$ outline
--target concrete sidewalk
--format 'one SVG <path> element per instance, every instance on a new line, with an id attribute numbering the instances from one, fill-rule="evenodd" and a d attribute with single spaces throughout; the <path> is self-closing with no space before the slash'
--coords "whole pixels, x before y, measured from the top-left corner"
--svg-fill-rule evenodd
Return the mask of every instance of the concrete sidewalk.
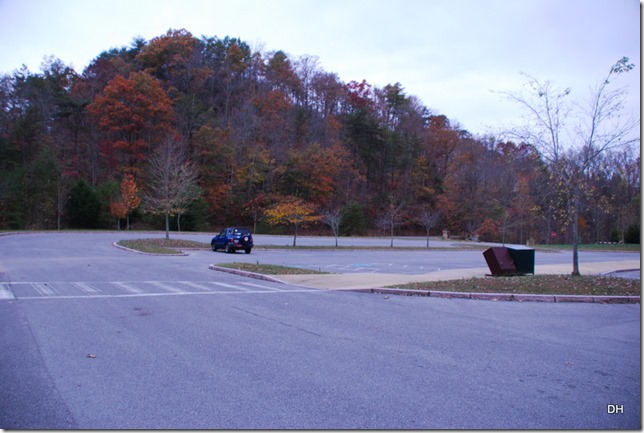
<path id="1" fill-rule="evenodd" d="M 463 269 L 444 270 L 423 274 L 399 274 L 365 273 L 327 274 L 285 275 L 276 276 L 277 279 L 289 284 L 322 289 L 360 289 L 373 288 L 417 282 L 451 280 L 476 277 L 483 277 L 490 272 L 488 268 L 469 268 Z M 640 262 L 636 260 L 623 261 L 580 263 L 580 273 L 585 274 L 603 274 L 623 270 L 640 269 Z M 557 264 L 553 265 L 535 265 L 535 275 L 554 274 L 570 274 L 572 270 L 572 264 Z"/>

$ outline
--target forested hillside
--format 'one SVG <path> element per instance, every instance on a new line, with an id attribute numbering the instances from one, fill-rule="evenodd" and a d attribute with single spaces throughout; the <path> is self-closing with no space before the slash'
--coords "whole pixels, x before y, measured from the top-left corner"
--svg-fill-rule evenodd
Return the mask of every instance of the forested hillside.
<path id="1" fill-rule="evenodd" d="M 291 231 L 291 226 L 280 225 L 279 214 L 301 213 L 310 232 L 329 234 L 335 220 L 341 234 L 425 234 L 427 228 L 434 235 L 447 228 L 453 235 L 508 242 L 570 243 L 571 239 L 566 197 L 559 189 L 551 167 L 531 143 L 502 141 L 489 137 L 475 137 L 439 113 L 431 112 L 399 82 L 378 88 L 364 81 L 341 82 L 334 72 L 321 70 L 315 57 L 290 57 L 282 51 L 253 52 L 246 42 L 233 38 L 195 37 L 185 30 L 173 30 L 149 41 L 135 40 L 131 46 L 104 51 L 81 74 L 52 57 L 39 73 L 21 70 L 0 77 L 0 229 L 114 228 L 164 228 L 164 214 L 170 215 L 172 229 L 212 231 L 229 224 L 246 225 L 260 232 Z M 622 241 L 639 243 L 640 211 L 640 155 L 623 148 L 602 154 L 584 174 L 579 228 L 582 242 Z"/>

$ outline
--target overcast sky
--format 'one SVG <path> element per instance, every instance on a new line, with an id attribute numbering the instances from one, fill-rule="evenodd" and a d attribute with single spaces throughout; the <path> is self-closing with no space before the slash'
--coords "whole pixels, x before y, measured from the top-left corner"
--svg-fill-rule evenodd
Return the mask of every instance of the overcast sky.
<path id="1" fill-rule="evenodd" d="M 474 134 L 482 134 L 494 127 L 518 122 L 517 107 L 491 91 L 519 90 L 525 79 L 520 72 L 573 89 L 573 96 L 584 97 L 617 60 L 626 55 L 637 67 L 619 80 L 629 88 L 629 111 L 640 116 L 640 4 L 637 0 L 244 0 L 0 0 L 0 72 L 9 74 L 24 64 L 33 72 L 38 72 L 44 56 L 53 55 L 80 72 L 104 50 L 129 46 L 138 35 L 146 40 L 165 34 L 170 29 L 186 29 L 195 36 L 239 37 L 253 47 L 267 51 L 282 50 L 294 58 L 303 55 L 317 56 L 322 70 L 337 73 L 343 82 L 366 80 L 377 87 L 400 82 L 408 95 L 415 95 L 434 113 L 443 114 Z"/>

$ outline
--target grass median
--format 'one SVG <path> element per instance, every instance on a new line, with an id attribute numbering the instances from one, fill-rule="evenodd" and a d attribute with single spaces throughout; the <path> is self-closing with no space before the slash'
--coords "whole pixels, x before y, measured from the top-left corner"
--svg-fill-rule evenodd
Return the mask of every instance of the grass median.
<path id="1" fill-rule="evenodd" d="M 472 293 L 500 293 L 523 294 L 565 295 L 606 296 L 640 296 L 640 280 L 627 279 L 616 277 L 589 275 L 576 276 L 564 275 L 529 275 L 525 276 L 490 277 L 440 281 L 422 282 L 391 286 L 395 288 Z M 327 274 L 329 273 L 309 269 L 265 264 L 239 263 L 217 264 L 218 266 L 247 271 L 267 275 L 293 275 L 316 274 Z"/>
<path id="2" fill-rule="evenodd" d="M 231 263 L 217 264 L 217 266 L 267 275 L 296 275 L 319 274 L 330 274 L 326 272 L 316 271 L 311 269 L 283 266 L 278 265 L 245 263 L 241 262 L 235 262 Z"/>
<path id="3" fill-rule="evenodd" d="M 174 255 L 181 254 L 181 249 L 210 249 L 210 245 L 206 243 L 180 239 L 166 239 L 153 238 L 149 239 L 123 240 L 117 242 L 118 245 L 140 252 L 152 254 Z"/>
<path id="4" fill-rule="evenodd" d="M 457 280 L 422 282 L 393 286 L 399 288 L 422 290 L 476 293 L 499 293 L 522 294 L 605 296 L 640 296 L 641 289 L 639 280 L 605 276 L 589 275 L 574 276 L 568 275 L 527 275 L 525 276 L 515 276 L 472 278 Z"/>

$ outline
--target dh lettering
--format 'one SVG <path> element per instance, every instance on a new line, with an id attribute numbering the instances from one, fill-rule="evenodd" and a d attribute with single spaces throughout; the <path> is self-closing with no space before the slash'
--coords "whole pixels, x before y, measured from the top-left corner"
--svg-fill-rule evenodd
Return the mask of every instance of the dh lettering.
<path id="1" fill-rule="evenodd" d="M 608 404 L 607 408 L 608 414 L 623 414 L 624 412 L 624 407 L 625 406 L 621 405 Z"/>

